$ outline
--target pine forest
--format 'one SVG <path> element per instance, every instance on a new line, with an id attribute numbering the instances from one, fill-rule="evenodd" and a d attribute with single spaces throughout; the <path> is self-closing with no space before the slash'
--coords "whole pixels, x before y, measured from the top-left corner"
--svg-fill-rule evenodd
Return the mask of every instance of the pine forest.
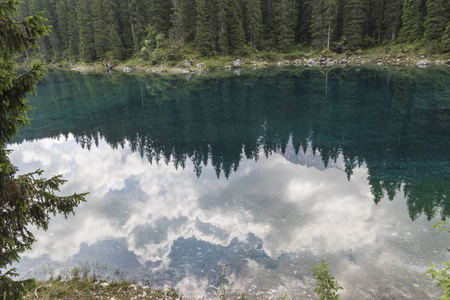
<path id="1" fill-rule="evenodd" d="M 52 29 L 50 35 L 39 40 L 39 55 L 46 61 L 76 60 L 85 62 L 109 59 L 124 60 L 139 56 L 154 62 L 183 59 L 186 53 L 194 52 L 202 56 L 233 55 L 246 55 L 260 51 L 292 52 L 307 46 L 322 50 L 356 50 L 390 43 L 421 44 L 427 46 L 428 51 L 439 53 L 450 51 L 450 1 L 446 0 L 29 0 L 20 6 L 19 19 L 42 11 Z"/>

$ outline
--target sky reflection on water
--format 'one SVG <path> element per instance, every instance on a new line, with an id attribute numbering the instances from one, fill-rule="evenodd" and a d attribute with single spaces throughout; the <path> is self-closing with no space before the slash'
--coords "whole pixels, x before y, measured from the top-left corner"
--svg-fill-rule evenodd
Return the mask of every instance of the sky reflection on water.
<path id="1" fill-rule="evenodd" d="M 36 141 L 12 145 L 12 160 L 22 174 L 40 168 L 46 170 L 45 177 L 61 173 L 68 182 L 62 189 L 62 194 L 89 191 L 88 201 L 75 210 L 76 215 L 65 220 L 62 216 L 53 217 L 47 232 L 35 231 L 37 242 L 31 251 L 25 253 L 19 265 L 19 271 L 26 273 L 28 269 L 53 261 L 70 265 L 76 262 L 95 261 L 108 265 L 111 269 L 119 268 L 137 279 L 147 278 L 157 284 L 175 286 L 191 296 L 212 295 L 217 287 L 222 266 L 228 264 L 230 288 L 269 299 L 289 294 L 294 300 L 313 295 L 314 283 L 310 268 L 323 259 L 330 264 L 331 272 L 345 288 L 341 299 L 360 299 L 395 295 L 400 299 L 429 299 L 440 293 L 424 273 L 430 263 L 448 260 L 447 248 L 449 240 L 429 229 L 437 220 L 427 221 L 423 216 L 411 223 L 402 193 L 397 193 L 393 202 L 386 198 L 375 206 L 368 181 L 368 171 L 364 164 L 354 169 L 352 177 L 348 181 L 342 156 L 326 170 L 309 147 L 307 153 L 299 152 L 314 168 L 292 163 L 291 143 L 284 155 L 276 153 L 266 158 L 261 154 L 259 161 L 243 159 L 231 178 L 218 178 L 211 164 L 203 168 L 201 177 L 195 176 L 193 163 L 187 159 L 185 168 L 176 168 L 170 163 L 151 164 L 131 149 L 128 143 L 122 148 L 114 149 L 101 138 L 97 147 L 82 149 L 71 134 L 67 140 L 61 136 L 57 139 L 44 138 Z"/>

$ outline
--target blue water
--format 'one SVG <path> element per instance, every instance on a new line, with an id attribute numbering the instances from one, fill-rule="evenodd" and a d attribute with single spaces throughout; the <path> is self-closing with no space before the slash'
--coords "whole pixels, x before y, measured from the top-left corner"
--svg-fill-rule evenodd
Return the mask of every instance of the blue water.
<path id="1" fill-rule="evenodd" d="M 449 217 L 450 163 L 450 73 L 444 69 L 317 69 L 281 68 L 243 71 L 239 76 L 229 72 L 178 75 L 82 74 L 74 72 L 50 72 L 37 88 L 37 95 L 28 99 L 37 108 L 28 114 L 34 121 L 14 139 L 12 159 L 22 173 L 44 168 L 45 175 L 62 174 L 68 181 L 61 192 L 68 193 L 90 191 L 88 201 L 76 209 L 76 215 L 67 219 L 54 217 L 47 232 L 35 231 L 38 241 L 30 252 L 25 253 L 18 267 L 21 272 L 36 277 L 65 272 L 74 265 L 84 265 L 110 279 L 129 278 L 162 286 L 171 286 L 191 297 L 216 297 L 221 283 L 232 294 L 246 293 L 254 298 L 275 299 L 287 294 L 294 300 L 312 297 L 315 283 L 310 268 L 323 259 L 330 264 L 331 272 L 344 288 L 341 299 L 371 299 L 375 297 L 393 299 L 431 299 L 440 293 L 425 272 L 431 262 L 438 263 L 448 260 L 448 236 L 430 229 L 436 222 Z"/>

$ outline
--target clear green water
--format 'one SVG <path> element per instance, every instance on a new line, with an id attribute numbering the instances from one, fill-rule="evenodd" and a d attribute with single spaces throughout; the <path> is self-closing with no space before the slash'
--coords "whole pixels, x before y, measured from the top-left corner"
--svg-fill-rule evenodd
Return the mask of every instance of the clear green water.
<path id="1" fill-rule="evenodd" d="M 304 299 L 313 294 L 314 284 L 310 267 L 324 259 L 331 264 L 332 272 L 344 287 L 343 299 L 372 299 L 373 295 L 392 299 L 433 298 L 438 292 L 424 273 L 430 263 L 448 260 L 448 236 L 430 229 L 437 221 L 450 215 L 450 74 L 447 70 L 319 69 L 267 69 L 242 72 L 239 76 L 231 72 L 170 76 L 117 74 L 112 76 L 99 74 L 83 75 L 73 72 L 50 72 L 29 102 L 37 108 L 28 115 L 34 120 L 14 141 L 12 159 L 22 172 L 43 168 L 49 175 L 62 173 L 69 182 L 62 192 L 91 192 L 88 202 L 77 208 L 75 216 L 67 219 L 55 217 L 48 232 L 35 232 L 39 242 L 26 254 L 18 266 L 24 274 L 32 267 L 37 272 L 50 262 L 59 269 L 79 263 L 92 262 L 119 269 L 130 278 L 174 286 L 189 295 L 214 297 L 221 282 L 221 267 L 227 264 L 227 288 L 259 298 L 275 298 L 288 294 L 294 299 Z"/>

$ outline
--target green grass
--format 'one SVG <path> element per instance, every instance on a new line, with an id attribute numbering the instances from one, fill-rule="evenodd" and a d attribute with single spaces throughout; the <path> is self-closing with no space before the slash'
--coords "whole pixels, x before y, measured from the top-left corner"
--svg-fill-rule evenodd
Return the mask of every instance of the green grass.
<path id="1" fill-rule="evenodd" d="M 55 279 L 47 281 L 35 281 L 27 286 L 27 294 L 23 299 L 113 299 L 130 299 L 134 298 L 145 299 L 180 299 L 180 295 L 173 289 L 164 290 L 158 289 L 153 289 L 133 283 L 129 281 L 113 282 L 108 283 L 100 281 L 73 279 L 63 281 Z"/>

